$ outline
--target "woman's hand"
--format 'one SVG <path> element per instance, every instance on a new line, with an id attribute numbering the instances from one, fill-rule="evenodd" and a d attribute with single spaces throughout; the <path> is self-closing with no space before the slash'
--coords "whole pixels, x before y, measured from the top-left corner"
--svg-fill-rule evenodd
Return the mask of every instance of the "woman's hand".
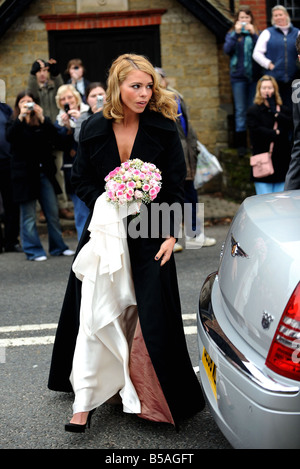
<path id="1" fill-rule="evenodd" d="M 70 130 L 71 128 L 70 121 L 68 113 L 64 112 L 65 113 L 61 114 L 61 119 L 63 126 L 69 129 Z"/>
<path id="2" fill-rule="evenodd" d="M 42 108 L 39 107 L 36 103 L 30 102 L 24 102 L 20 101 L 19 104 L 20 113 L 18 117 L 20 121 L 23 121 L 24 119 L 28 120 L 30 116 L 31 113 L 35 113 L 36 111 L 36 107 L 38 107 L 42 112 Z M 28 105 L 32 105 L 35 107 L 28 107 Z"/>
<path id="3" fill-rule="evenodd" d="M 245 30 L 250 32 L 251 35 L 255 34 L 255 30 L 253 24 L 249 23 L 248 22 L 245 26 Z"/>
<path id="4" fill-rule="evenodd" d="M 163 266 L 170 258 L 176 241 L 174 237 L 172 237 L 165 239 L 165 240 L 161 245 L 160 249 L 156 255 L 154 260 L 158 260 L 162 259 L 160 265 Z"/>
<path id="5" fill-rule="evenodd" d="M 69 117 L 72 118 L 74 119 L 72 120 L 77 120 L 80 116 L 80 111 L 77 109 L 70 109 L 68 112 Z"/>
<path id="6" fill-rule="evenodd" d="M 20 121 L 23 121 L 29 115 L 31 111 L 27 106 L 27 102 L 23 102 L 25 103 L 19 103 L 20 113 L 18 117 Z"/>
<path id="7" fill-rule="evenodd" d="M 235 24 L 235 32 L 238 34 L 240 34 L 242 29 L 242 23 L 239 21 L 238 20 Z"/>
<path id="8" fill-rule="evenodd" d="M 43 110 L 39 105 L 35 104 L 34 108 L 34 112 L 35 112 L 40 122 L 43 123 L 45 119 L 43 114 Z"/>

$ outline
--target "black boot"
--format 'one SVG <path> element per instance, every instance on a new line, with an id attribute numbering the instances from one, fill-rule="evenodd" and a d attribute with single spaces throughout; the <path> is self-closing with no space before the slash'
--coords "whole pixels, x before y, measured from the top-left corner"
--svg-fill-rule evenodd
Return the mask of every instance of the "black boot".
<path id="1" fill-rule="evenodd" d="M 247 152 L 247 132 L 245 131 L 241 131 L 243 132 L 236 132 L 236 142 L 237 152 L 239 157 L 244 157 Z"/>

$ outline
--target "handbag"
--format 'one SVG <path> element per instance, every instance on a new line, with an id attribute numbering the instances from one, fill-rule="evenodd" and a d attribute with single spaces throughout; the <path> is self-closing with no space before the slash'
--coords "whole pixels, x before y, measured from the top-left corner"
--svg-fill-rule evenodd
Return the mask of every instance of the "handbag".
<path id="1" fill-rule="evenodd" d="M 273 174 L 274 170 L 272 160 L 272 151 L 271 146 L 269 152 L 265 152 L 260 154 L 254 155 L 250 157 L 250 165 L 252 166 L 253 176 L 256 178 L 261 178 L 266 177 Z"/>
<path id="2" fill-rule="evenodd" d="M 197 161 L 196 171 L 194 179 L 194 187 L 196 190 L 201 187 L 210 180 L 214 177 L 219 174 L 223 171 L 221 166 L 218 160 L 215 155 L 211 154 L 203 144 L 197 141 L 197 148 L 198 152 Z"/>
<path id="3" fill-rule="evenodd" d="M 274 142 L 271 142 L 269 150 L 270 151 L 255 155 L 250 157 L 250 165 L 252 166 L 253 176 L 256 178 L 263 178 L 273 174 L 274 173 L 274 169 L 272 161 L 272 155 L 274 144 Z M 277 120 L 275 121 L 273 129 L 276 130 L 278 126 Z M 277 111 L 279 112 L 280 108 L 277 105 Z"/>

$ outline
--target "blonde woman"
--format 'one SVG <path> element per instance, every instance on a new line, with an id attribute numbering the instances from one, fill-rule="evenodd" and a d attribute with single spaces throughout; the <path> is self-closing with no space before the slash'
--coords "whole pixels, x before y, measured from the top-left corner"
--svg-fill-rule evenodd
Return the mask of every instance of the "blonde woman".
<path id="1" fill-rule="evenodd" d="M 264 75 L 258 82 L 254 101 L 254 105 L 250 107 L 247 113 L 247 120 L 253 156 L 268 151 L 272 142 L 274 142 L 272 157 L 272 161 L 274 169 L 274 174 L 263 178 L 255 178 L 252 176 L 257 194 L 284 191 L 284 182 L 289 166 L 291 151 L 291 146 L 290 133 L 292 129 L 292 114 L 289 107 L 282 105 L 282 101 L 276 80 L 271 75 Z M 277 120 L 278 128 L 274 130 L 274 124 Z"/>
<path id="2" fill-rule="evenodd" d="M 181 418 L 189 416 L 205 407 L 198 380 L 192 368 L 186 345 L 181 316 L 181 311 L 173 249 L 180 220 L 171 215 L 164 234 L 152 235 L 151 214 L 150 208 L 144 215 L 149 222 L 147 233 L 131 237 L 129 229 L 124 247 L 124 256 L 128 249 L 130 268 L 122 284 L 115 278 L 112 284 L 105 274 L 96 277 L 90 272 L 98 291 L 107 286 L 97 302 L 91 292 L 85 297 L 85 276 L 82 281 L 82 297 L 80 305 L 81 282 L 72 273 L 70 277 L 55 343 L 49 380 L 49 389 L 75 392 L 72 421 L 65 426 L 66 431 L 83 432 L 89 424 L 93 410 L 116 394 L 120 396 L 124 412 L 133 413 L 150 420 L 170 423 L 177 426 Z M 176 126 L 177 106 L 173 94 L 159 87 L 157 75 L 152 65 L 145 57 L 132 54 L 124 54 L 113 62 L 108 79 L 107 98 L 103 113 L 96 113 L 82 124 L 77 158 L 74 165 L 72 181 L 79 196 L 91 210 L 104 190 L 105 176 L 122 162 L 137 158 L 154 163 L 162 172 L 162 188 L 156 200 L 166 206 L 183 203 L 186 170 L 183 152 Z M 95 327 L 102 318 L 105 312 L 114 310 L 114 317 L 103 326 Z M 82 250 L 86 247 L 91 233 L 86 229 L 77 248 Z M 86 327 L 88 317 L 93 319 L 94 332 L 89 333 Z M 117 298 L 121 306 L 113 309 L 110 302 Z M 113 296 L 106 293 L 113 286 Z M 92 296 L 93 306 L 88 302 Z M 102 223 L 104 214 L 100 215 Z"/>
<path id="3" fill-rule="evenodd" d="M 295 46 L 296 40 L 300 32 L 300 30 L 292 25 L 289 14 L 285 7 L 277 5 L 272 8 L 272 26 L 262 31 L 256 43 L 253 53 L 254 60 L 264 69 L 264 73 L 274 77 L 278 84 L 281 97 L 284 104 L 292 108 L 291 91 L 291 85 L 296 76 L 297 70 L 297 51 Z"/>
<path id="4" fill-rule="evenodd" d="M 72 168 L 77 152 L 77 143 L 74 138 L 74 132 L 76 127 L 76 123 L 82 113 L 88 111 L 89 106 L 82 102 L 79 92 L 70 83 L 62 86 L 58 89 L 56 96 L 56 104 L 60 111 L 59 112 L 55 125 L 64 143 L 63 167 L 62 168 L 64 172 L 66 192 L 73 202 L 75 223 L 78 240 L 80 239 L 89 211 L 85 204 L 78 197 L 74 192 L 70 181 Z"/>

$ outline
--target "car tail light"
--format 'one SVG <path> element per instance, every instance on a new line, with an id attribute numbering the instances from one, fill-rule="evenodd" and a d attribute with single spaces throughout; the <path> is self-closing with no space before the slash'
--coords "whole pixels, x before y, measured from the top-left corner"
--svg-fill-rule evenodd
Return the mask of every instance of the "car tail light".
<path id="1" fill-rule="evenodd" d="M 300 282 L 299 282 L 288 302 L 280 321 L 272 342 L 266 361 L 266 365 L 275 372 L 285 377 L 300 381 Z"/>

